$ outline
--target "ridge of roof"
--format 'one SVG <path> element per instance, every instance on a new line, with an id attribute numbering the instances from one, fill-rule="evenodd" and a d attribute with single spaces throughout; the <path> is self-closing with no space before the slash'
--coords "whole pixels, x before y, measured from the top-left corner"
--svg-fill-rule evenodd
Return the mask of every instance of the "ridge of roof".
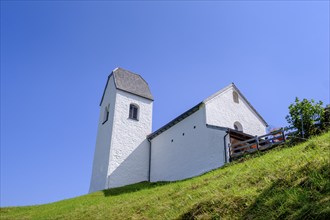
<path id="1" fill-rule="evenodd" d="M 232 83 L 227 86 L 221 89 L 215 93 L 203 100 L 203 104 L 204 102 L 205 104 L 210 101 L 217 96 L 224 92 L 228 89 L 230 88 L 235 84 L 233 83 Z"/>

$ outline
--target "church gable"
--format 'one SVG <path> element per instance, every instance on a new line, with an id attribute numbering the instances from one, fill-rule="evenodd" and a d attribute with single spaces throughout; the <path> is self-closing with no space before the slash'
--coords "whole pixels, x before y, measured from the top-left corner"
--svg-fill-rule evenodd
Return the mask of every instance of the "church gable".
<path id="1" fill-rule="evenodd" d="M 264 134 L 267 126 L 268 126 L 266 122 L 245 97 L 235 85 L 236 84 L 232 83 L 231 84 L 217 92 L 171 121 L 148 136 L 149 141 L 150 140 L 156 137 L 172 127 L 183 120 L 190 115 L 204 106 L 207 108 L 206 115 L 206 124 L 229 128 L 244 132 L 248 132 L 253 135 L 258 134 Z M 244 122 L 244 130 L 242 122 Z"/>
<path id="2" fill-rule="evenodd" d="M 267 124 L 264 120 L 243 95 L 233 83 L 211 96 L 204 101 L 206 110 L 206 118 L 207 124 L 225 127 L 231 128 L 246 133 L 254 135 L 259 135 L 264 134 Z"/>

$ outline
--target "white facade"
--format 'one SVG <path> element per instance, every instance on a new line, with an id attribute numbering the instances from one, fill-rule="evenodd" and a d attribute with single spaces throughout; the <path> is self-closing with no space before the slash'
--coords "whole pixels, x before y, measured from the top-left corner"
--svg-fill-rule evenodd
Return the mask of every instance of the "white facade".
<path id="1" fill-rule="evenodd" d="M 199 110 L 194 113 L 161 134 L 151 140 L 151 173 L 150 180 L 151 182 L 162 181 L 170 181 L 179 180 L 192 177 L 222 166 L 225 162 L 224 143 L 224 136 L 227 132 L 211 129 L 206 127 L 205 114 L 205 109 L 202 105 Z"/>
<path id="2" fill-rule="evenodd" d="M 225 128 L 230 128 L 234 130 L 234 125 L 237 124 L 244 133 L 252 135 L 262 135 L 266 133 L 266 124 L 263 120 L 253 108 L 241 94 L 233 83 L 208 98 L 200 104 L 197 111 L 151 139 L 151 170 L 150 181 L 171 181 L 184 179 L 192 177 L 222 166 L 227 162 L 229 157 L 228 148 L 229 139 Z M 216 126 L 224 129 L 215 129 Z M 236 95 L 236 101 L 233 99 Z"/>
<path id="3" fill-rule="evenodd" d="M 126 92 L 118 90 L 116 96 L 115 109 L 110 156 L 110 161 L 108 169 L 108 188 L 116 187 L 148 180 L 149 170 L 149 141 L 146 139 L 147 135 L 151 133 L 152 125 L 152 101 Z M 133 103 L 139 107 L 139 111 L 138 120 L 128 118 L 129 114 L 129 106 Z"/>
<path id="4" fill-rule="evenodd" d="M 250 104 L 248 104 L 246 99 L 240 95 L 240 93 L 235 85 L 231 84 L 231 85 L 227 87 L 210 97 L 204 101 L 206 108 L 206 123 L 212 125 L 213 125 L 235 129 L 234 126 L 235 122 L 238 122 L 243 128 L 242 132 L 252 135 L 262 135 L 266 133 L 266 129 L 267 125 L 265 121 L 260 117 Z M 238 102 L 234 102 L 233 97 L 233 92 L 237 92 L 236 93 L 238 97 Z"/>
<path id="5" fill-rule="evenodd" d="M 151 134 L 153 100 L 147 83 L 138 75 L 122 69 L 115 69 L 109 78 L 102 98 L 95 153 L 94 158 L 90 192 L 126 185 L 143 181 L 174 181 L 192 177 L 222 166 L 229 161 L 228 145 L 230 141 L 229 130 L 237 130 L 252 135 L 265 135 L 267 124 L 237 88 L 233 83 L 216 93 L 156 131 Z M 132 104 L 138 108 L 137 118 L 132 119 L 130 109 Z M 108 120 L 104 123 L 106 111 L 109 110 Z"/>

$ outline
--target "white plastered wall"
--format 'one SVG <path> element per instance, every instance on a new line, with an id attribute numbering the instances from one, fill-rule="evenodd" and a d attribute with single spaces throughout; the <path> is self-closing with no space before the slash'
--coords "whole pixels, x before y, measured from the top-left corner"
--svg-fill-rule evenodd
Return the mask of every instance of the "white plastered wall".
<path id="1" fill-rule="evenodd" d="M 257 115 L 246 102 L 238 93 L 239 103 L 235 103 L 233 100 L 233 94 L 234 88 L 230 87 L 224 91 L 210 99 L 205 101 L 206 115 L 206 123 L 212 125 L 231 128 L 234 129 L 234 124 L 237 120 L 243 127 L 243 132 L 252 135 L 262 135 L 266 133 L 266 125 Z"/>
<path id="2" fill-rule="evenodd" d="M 110 157 L 110 162 L 108 170 L 108 188 L 116 187 L 148 180 L 149 174 L 149 143 L 146 138 L 147 135 L 151 133 L 152 127 L 152 101 L 117 89 L 114 119 Z M 130 104 L 134 104 L 138 106 L 139 110 L 138 121 L 129 118 L 129 108 Z"/>
<path id="3" fill-rule="evenodd" d="M 95 152 L 94 151 L 94 156 L 91 181 L 89 192 L 93 192 L 107 188 L 107 178 L 108 174 L 109 160 L 111 141 L 111 136 L 113 128 L 114 109 L 114 105 L 116 98 L 116 90 L 113 78 L 113 76 L 111 76 L 108 82 L 100 108 L 100 114 L 98 124 Z M 108 120 L 103 124 L 104 118 L 104 111 L 107 106 L 109 106 L 109 113 Z"/>
<path id="4" fill-rule="evenodd" d="M 205 122 L 205 108 L 201 107 L 198 111 L 189 116 L 177 124 L 160 134 L 151 140 L 151 173 L 150 178 L 151 182 L 162 181 L 170 181 L 179 180 L 192 177 L 206 172 L 224 165 L 224 136 L 227 132 L 207 128 Z"/>

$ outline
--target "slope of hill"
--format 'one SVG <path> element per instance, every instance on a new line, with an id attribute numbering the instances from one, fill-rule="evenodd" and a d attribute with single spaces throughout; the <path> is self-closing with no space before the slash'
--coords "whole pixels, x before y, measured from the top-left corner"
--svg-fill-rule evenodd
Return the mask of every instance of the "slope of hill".
<path id="1" fill-rule="evenodd" d="M 330 132 L 312 139 L 305 143 L 292 147 L 284 147 L 272 150 L 258 157 L 247 159 L 243 162 L 235 162 L 201 176 L 187 180 L 169 183 L 141 183 L 115 189 L 106 190 L 71 199 L 43 205 L 21 207 L 1 208 L 1 219 L 221 219 L 330 219 L 330 138 Z"/>

